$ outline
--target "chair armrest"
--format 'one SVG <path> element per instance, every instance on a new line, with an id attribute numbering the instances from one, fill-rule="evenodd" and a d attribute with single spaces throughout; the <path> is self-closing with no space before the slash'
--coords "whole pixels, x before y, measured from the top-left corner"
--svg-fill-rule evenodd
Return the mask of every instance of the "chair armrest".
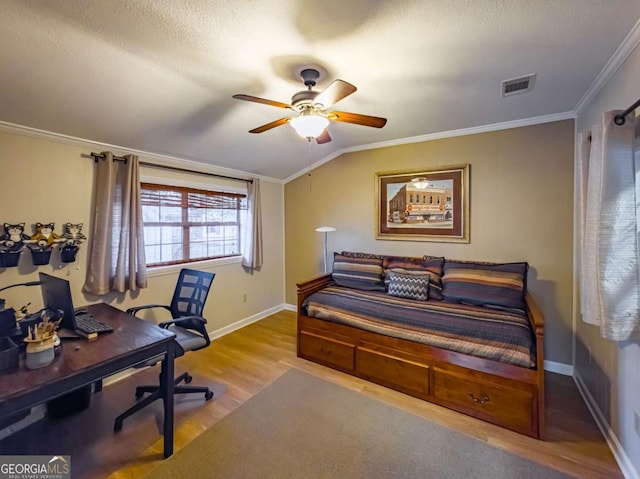
<path id="1" fill-rule="evenodd" d="M 170 307 L 166 305 L 152 304 L 150 305 L 146 305 L 134 307 L 127 309 L 126 312 L 135 316 L 138 312 L 145 309 L 158 308 L 162 308 L 167 310 L 170 311 Z"/>

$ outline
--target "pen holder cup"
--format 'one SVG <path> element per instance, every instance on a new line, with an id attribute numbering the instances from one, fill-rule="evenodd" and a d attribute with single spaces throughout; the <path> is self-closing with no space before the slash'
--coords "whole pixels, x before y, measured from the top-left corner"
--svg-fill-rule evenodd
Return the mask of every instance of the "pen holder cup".
<path id="1" fill-rule="evenodd" d="M 38 369 L 49 365 L 55 359 L 54 346 L 54 337 L 40 340 L 24 340 L 27 342 L 26 353 L 26 359 L 25 366 L 29 369 Z"/>

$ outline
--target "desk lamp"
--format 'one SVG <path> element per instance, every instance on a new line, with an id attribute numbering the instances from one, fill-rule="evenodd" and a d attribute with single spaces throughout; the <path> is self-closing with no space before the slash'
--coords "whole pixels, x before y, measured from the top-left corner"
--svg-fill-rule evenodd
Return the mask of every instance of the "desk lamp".
<path id="1" fill-rule="evenodd" d="M 0 331 L 16 327 L 15 312 L 14 308 L 5 309 L 6 300 L 0 298 Z M 28 282 L 15 284 L 0 288 L 0 292 L 14 287 L 23 286 L 32 286 L 41 285 L 41 281 L 32 281 Z"/>

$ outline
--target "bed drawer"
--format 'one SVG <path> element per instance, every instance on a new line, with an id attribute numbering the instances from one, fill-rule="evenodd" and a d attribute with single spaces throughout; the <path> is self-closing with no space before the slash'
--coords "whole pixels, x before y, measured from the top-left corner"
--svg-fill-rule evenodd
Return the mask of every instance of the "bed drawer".
<path id="1" fill-rule="evenodd" d="M 354 371 L 355 367 L 355 345 L 302 331 L 299 334 L 299 346 L 301 356 L 318 362 L 344 370 Z"/>
<path id="2" fill-rule="evenodd" d="M 452 408 L 499 425 L 503 425 L 520 432 L 531 433 L 535 431 L 534 412 L 534 394 L 529 391 L 474 380 L 470 378 L 434 367 L 433 384 L 433 396 L 439 400 L 444 402 Z"/>
<path id="3" fill-rule="evenodd" d="M 358 347 L 356 350 L 356 368 L 357 372 L 360 376 L 378 383 L 407 393 L 416 396 L 425 397 L 428 393 L 429 366 L 420 364 L 379 351 Z"/>

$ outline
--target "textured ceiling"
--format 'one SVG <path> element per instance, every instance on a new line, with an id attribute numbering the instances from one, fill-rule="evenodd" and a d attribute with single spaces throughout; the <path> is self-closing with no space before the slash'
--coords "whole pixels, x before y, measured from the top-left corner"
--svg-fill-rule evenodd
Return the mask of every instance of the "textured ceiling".
<path id="1" fill-rule="evenodd" d="M 260 1 L 204 0 L 1 0 L 0 11 L 0 121 L 147 152 L 162 154 L 282 179 L 339 150 L 374 143 L 572 111 L 640 17 L 640 0 L 359 0 L 264 0 Z M 332 142 L 324 145 L 308 144 L 287 125 L 253 136 L 247 131 L 287 115 L 287 110 L 232 99 L 232 94 L 243 93 L 288 103 L 294 92 L 305 89 L 296 74 L 306 65 L 323 70 L 317 89 L 323 89 L 336 77 L 357 85 L 358 91 L 339 103 L 335 109 L 389 118 L 382 130 L 344 123 L 330 123 Z M 502 99 L 500 81 L 537 72 L 534 91 Z"/>

